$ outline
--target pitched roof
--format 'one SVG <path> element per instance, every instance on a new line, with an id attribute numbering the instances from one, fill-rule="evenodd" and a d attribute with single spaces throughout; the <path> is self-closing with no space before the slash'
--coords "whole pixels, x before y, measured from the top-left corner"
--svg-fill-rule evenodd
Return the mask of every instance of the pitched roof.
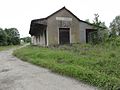
<path id="1" fill-rule="evenodd" d="M 60 11 L 64 9 L 74 16 L 78 21 L 82 22 L 92 25 L 94 25 L 90 23 L 85 21 L 81 20 L 74 14 L 64 6 L 64 7 L 55 12 L 47 17 L 45 18 L 48 19 L 49 18 Z"/>
<path id="2" fill-rule="evenodd" d="M 85 23 L 89 25 L 95 26 L 96 27 L 103 28 L 105 27 L 98 26 L 88 22 L 81 20 L 74 14 L 64 6 L 65 7 L 63 7 L 57 11 L 50 15 L 45 18 L 37 19 L 32 20 L 32 22 L 36 22 L 46 20 L 54 15 L 64 9 L 74 16 L 78 21 Z M 47 24 L 47 21 L 46 22 Z"/>

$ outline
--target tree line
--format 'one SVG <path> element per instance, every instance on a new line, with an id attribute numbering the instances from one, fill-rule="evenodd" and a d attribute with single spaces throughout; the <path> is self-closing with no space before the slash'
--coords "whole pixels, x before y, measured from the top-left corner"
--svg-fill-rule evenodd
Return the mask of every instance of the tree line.
<path id="1" fill-rule="evenodd" d="M 9 29 L 5 28 L 5 29 L 0 28 L 0 46 L 3 46 L 7 45 L 5 46 L 10 45 L 16 45 L 20 44 L 20 36 L 19 31 L 15 28 L 7 28 Z"/>

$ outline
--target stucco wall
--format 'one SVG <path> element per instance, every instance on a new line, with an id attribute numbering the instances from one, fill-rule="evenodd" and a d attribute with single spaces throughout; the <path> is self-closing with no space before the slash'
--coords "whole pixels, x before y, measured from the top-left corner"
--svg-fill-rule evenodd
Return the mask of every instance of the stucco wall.
<path id="1" fill-rule="evenodd" d="M 59 37 L 58 32 L 60 27 L 58 27 L 58 23 L 57 22 L 56 17 L 67 17 L 72 18 L 72 22 L 70 28 L 70 33 L 71 33 L 70 37 L 71 35 L 70 39 L 71 37 L 70 43 L 80 43 L 80 30 L 79 21 L 66 10 L 64 9 L 54 15 L 52 17 L 48 18 L 48 21 L 47 26 L 48 24 L 47 29 L 47 31 L 48 35 L 47 33 L 48 37 L 48 45 L 54 45 L 59 44 Z"/>
<path id="2" fill-rule="evenodd" d="M 79 23 L 80 29 L 80 43 L 86 43 L 86 29 L 93 29 L 94 27 L 93 26 L 83 22 L 81 22 Z"/>

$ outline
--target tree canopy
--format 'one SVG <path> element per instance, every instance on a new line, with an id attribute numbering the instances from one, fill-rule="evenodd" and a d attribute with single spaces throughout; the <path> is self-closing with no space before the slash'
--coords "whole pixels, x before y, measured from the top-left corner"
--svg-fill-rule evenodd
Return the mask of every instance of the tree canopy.
<path id="1" fill-rule="evenodd" d="M 104 21 L 103 23 L 100 19 L 99 21 L 99 14 L 94 14 L 94 18 L 93 23 L 94 25 L 99 26 L 105 28 L 107 28 L 107 26 L 106 26 Z"/>
<path id="2" fill-rule="evenodd" d="M 31 41 L 31 37 L 27 36 L 28 37 L 24 37 L 20 39 L 22 40 L 26 43 L 30 43 Z"/>
<path id="3" fill-rule="evenodd" d="M 116 16 L 110 24 L 110 27 L 109 25 L 111 32 L 111 34 L 115 36 L 115 35 L 119 34 L 117 35 L 120 35 L 120 15 L 118 16 Z"/>
<path id="4" fill-rule="evenodd" d="M 0 46 L 3 45 L 7 45 L 7 35 L 5 31 L 1 28 L 0 29 Z"/>
<path id="5" fill-rule="evenodd" d="M 7 29 L 7 27 L 4 31 L 1 27 L 0 29 L 0 45 L 15 45 L 20 44 L 20 36 L 19 31 L 15 28 L 11 28 Z"/>

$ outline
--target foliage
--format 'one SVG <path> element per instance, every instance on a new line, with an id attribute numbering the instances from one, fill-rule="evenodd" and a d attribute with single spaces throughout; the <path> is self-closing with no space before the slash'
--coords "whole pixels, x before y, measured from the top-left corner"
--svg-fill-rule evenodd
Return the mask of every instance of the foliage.
<path id="1" fill-rule="evenodd" d="M 7 45 L 7 35 L 5 31 L 1 28 L 0 29 L 0 46 L 3 45 Z"/>
<path id="2" fill-rule="evenodd" d="M 8 45 L 12 45 L 11 44 L 15 45 L 20 44 L 20 38 L 18 30 L 15 28 L 11 28 L 9 29 L 5 29 L 5 30 L 7 34 L 8 40 L 7 38 L 8 42 Z"/>
<path id="3" fill-rule="evenodd" d="M 27 61 L 34 64 L 51 69 L 54 72 L 61 73 L 59 74 L 65 75 L 76 78 L 77 79 L 81 81 L 86 82 L 89 84 L 94 85 L 103 89 L 108 90 L 119 90 L 120 88 L 120 53 L 119 55 L 120 49 L 120 45 L 117 46 L 118 43 L 114 46 L 108 43 L 108 44 L 101 45 L 97 45 L 93 46 L 88 44 L 83 45 L 75 44 L 67 46 L 66 45 L 60 46 L 57 48 L 54 47 L 48 48 L 39 47 L 29 46 L 15 51 L 14 54 L 15 55 L 25 61 Z M 116 42 L 120 41 L 120 37 L 117 38 Z M 112 43 L 111 41 L 110 43 Z"/>
<path id="4" fill-rule="evenodd" d="M 91 40 L 90 40 L 92 44 L 95 44 L 104 43 L 105 39 L 108 38 L 108 30 L 106 24 L 105 26 L 105 22 L 101 22 L 99 19 L 99 15 L 98 14 L 94 14 L 95 16 L 95 17 L 93 21 L 94 26 L 95 25 L 94 29 L 98 30 L 93 32 L 90 34 L 90 36 Z"/>
<path id="5" fill-rule="evenodd" d="M 114 20 L 113 18 L 113 20 L 110 24 L 111 34 L 114 36 L 116 36 L 117 32 L 119 36 L 120 34 L 120 15 L 118 16 L 116 16 Z"/>
<path id="6" fill-rule="evenodd" d="M 20 39 L 27 43 L 30 43 L 31 41 L 31 37 L 27 36 L 29 37 L 27 37 L 22 38 Z"/>
<path id="7" fill-rule="evenodd" d="M 99 15 L 98 14 L 94 14 L 95 18 L 94 17 L 93 23 L 94 25 L 99 26 L 101 25 L 101 21 L 99 19 Z"/>
<path id="8" fill-rule="evenodd" d="M 118 48 L 116 47 L 120 46 L 120 36 L 115 36 L 117 37 L 110 37 L 107 39 L 106 40 L 106 44 L 108 44 L 112 46 L 113 47 Z"/>
<path id="9" fill-rule="evenodd" d="M 3 45 L 16 45 L 20 44 L 20 36 L 18 30 L 15 28 L 10 28 L 8 29 L 4 29 L 6 30 L 0 29 L 0 43 L 1 41 L 0 46 Z"/>
<path id="10" fill-rule="evenodd" d="M 106 26 L 104 21 L 103 23 L 100 19 L 99 21 L 99 14 L 94 14 L 95 18 L 94 17 L 93 24 L 99 27 L 95 27 L 95 28 L 103 30 L 105 29 L 98 28 L 100 27 L 107 28 L 107 26 Z"/>

